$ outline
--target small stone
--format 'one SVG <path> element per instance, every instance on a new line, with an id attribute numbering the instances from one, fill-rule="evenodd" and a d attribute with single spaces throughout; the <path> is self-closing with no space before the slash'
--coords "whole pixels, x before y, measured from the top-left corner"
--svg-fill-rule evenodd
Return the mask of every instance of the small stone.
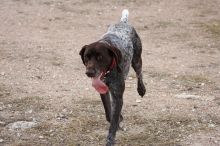
<path id="1" fill-rule="evenodd" d="M 180 124 L 182 123 L 179 121 L 175 123 Z"/>
<path id="2" fill-rule="evenodd" d="M 12 104 L 8 104 L 7 107 L 10 108 L 12 107 Z"/>
<path id="3" fill-rule="evenodd" d="M 187 99 L 200 99 L 201 97 L 202 96 L 188 94 L 184 93 L 176 95 L 174 95 L 178 98 Z"/>
<path id="4" fill-rule="evenodd" d="M 53 132 L 52 134 L 51 132 L 50 136 L 54 136 Z"/>
<path id="5" fill-rule="evenodd" d="M 186 90 L 190 91 L 193 90 L 193 87 L 188 87 Z"/>
<path id="6" fill-rule="evenodd" d="M 150 28 L 146 25 L 144 25 L 144 29 L 148 29 Z"/>
<path id="7" fill-rule="evenodd" d="M 1 72 L 1 75 L 4 76 L 5 74 L 5 72 Z"/>
<path id="8" fill-rule="evenodd" d="M 0 143 L 3 143 L 5 141 L 2 139 L 0 139 Z"/>
<path id="9" fill-rule="evenodd" d="M 21 137 L 22 135 L 22 134 L 18 132 L 16 135 L 18 136 L 16 137 Z"/>
<path id="10" fill-rule="evenodd" d="M 42 76 L 37 75 L 36 78 L 38 79 L 42 79 Z"/>
<path id="11" fill-rule="evenodd" d="M 67 109 L 63 109 L 62 112 L 66 113 L 67 111 Z"/>
<path id="12" fill-rule="evenodd" d="M 0 126 L 4 126 L 6 123 L 2 121 L 0 121 Z"/>
<path id="13" fill-rule="evenodd" d="M 204 83 L 199 84 L 202 86 L 203 86 L 206 84 Z"/>
<path id="14" fill-rule="evenodd" d="M 141 103 L 141 100 L 140 99 L 136 99 L 136 103 Z"/>
<path id="15" fill-rule="evenodd" d="M 121 129 L 126 132 L 127 130 L 128 129 L 124 127 L 124 128 Z"/>
<path id="16" fill-rule="evenodd" d="M 34 127 L 37 123 L 36 122 L 22 121 L 16 121 L 18 122 L 10 123 L 8 126 L 10 130 L 14 130 L 21 129 L 21 130 L 28 129 Z"/>
<path id="17" fill-rule="evenodd" d="M 215 124 L 210 124 L 212 123 L 208 124 L 209 129 L 210 128 L 214 128 L 215 126 Z"/>
<path id="18" fill-rule="evenodd" d="M 28 113 L 30 114 L 34 111 L 32 109 L 29 110 L 24 113 Z"/>
<path id="19" fill-rule="evenodd" d="M 51 129 L 49 132 L 52 133 L 54 130 Z"/>
<path id="20" fill-rule="evenodd" d="M 39 139 L 43 139 L 44 137 L 43 136 L 39 136 Z"/>
<path id="21" fill-rule="evenodd" d="M 61 113 L 58 113 L 55 115 L 56 119 L 60 120 L 64 120 L 69 118 L 65 115 Z"/>
<path id="22" fill-rule="evenodd" d="M 166 111 L 166 108 L 164 108 L 163 107 L 162 112 Z"/>

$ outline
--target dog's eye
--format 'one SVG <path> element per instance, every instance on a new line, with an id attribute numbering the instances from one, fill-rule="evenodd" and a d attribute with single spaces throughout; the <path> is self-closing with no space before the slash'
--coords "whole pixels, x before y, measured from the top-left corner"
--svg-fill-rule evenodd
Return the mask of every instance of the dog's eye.
<path id="1" fill-rule="evenodd" d="M 100 54 L 97 58 L 98 61 L 101 61 L 103 58 L 102 54 L 101 56 Z"/>

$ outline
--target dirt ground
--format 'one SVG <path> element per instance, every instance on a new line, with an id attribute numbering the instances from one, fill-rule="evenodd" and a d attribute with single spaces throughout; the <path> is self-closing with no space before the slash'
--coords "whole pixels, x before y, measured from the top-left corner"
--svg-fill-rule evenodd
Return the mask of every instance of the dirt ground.
<path id="1" fill-rule="evenodd" d="M 91 86 L 91 80 L 86 77 L 84 67 L 78 54 L 82 46 L 97 40 L 106 30 L 109 24 L 119 21 L 123 8 L 129 8 L 129 21 L 136 29 L 142 39 L 143 47 L 143 74 L 147 92 L 143 99 L 139 97 L 136 90 L 136 77 L 132 68 L 126 83 L 123 111 L 124 119 L 123 123 L 124 131 L 118 131 L 116 139 L 116 146 L 152 146 L 165 145 L 220 146 L 220 10 L 220 0 L 130 0 L 108 1 L 96 0 L 92 1 L 86 0 L 77 1 L 71 0 L 1 0 L 0 5 L 0 145 L 9 146 L 59 146 L 63 145 L 72 146 L 91 146 L 104 145 L 109 125 L 106 121 L 101 101 L 98 94 Z"/>

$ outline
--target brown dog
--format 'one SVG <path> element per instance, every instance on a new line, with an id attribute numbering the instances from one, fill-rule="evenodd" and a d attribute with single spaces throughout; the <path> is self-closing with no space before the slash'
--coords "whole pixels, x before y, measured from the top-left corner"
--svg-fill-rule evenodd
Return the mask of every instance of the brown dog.
<path id="1" fill-rule="evenodd" d="M 80 52 L 81 57 L 83 62 L 86 67 L 86 75 L 92 79 L 92 84 L 95 89 L 99 92 L 104 106 L 107 121 L 110 122 L 110 126 L 109 131 L 107 138 L 107 146 L 111 146 L 115 144 L 114 143 L 116 132 L 119 127 L 119 123 L 123 120 L 121 113 L 123 102 L 123 95 L 125 87 L 125 80 L 129 71 L 130 65 L 134 68 L 137 77 L 138 87 L 137 89 L 140 96 L 143 97 L 146 91 L 145 87 L 143 83 L 142 74 L 142 58 L 141 60 L 142 46 L 141 41 L 138 35 L 135 30 L 132 26 L 128 24 L 128 10 L 123 10 L 122 15 L 120 22 L 109 27 L 107 33 L 104 34 L 100 40 L 91 44 L 84 46 Z M 110 103 L 110 96 L 112 100 Z"/>

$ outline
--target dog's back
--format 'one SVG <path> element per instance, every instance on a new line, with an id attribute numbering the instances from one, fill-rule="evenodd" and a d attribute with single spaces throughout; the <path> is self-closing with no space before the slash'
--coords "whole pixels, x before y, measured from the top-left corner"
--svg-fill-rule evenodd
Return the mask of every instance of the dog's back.
<path id="1" fill-rule="evenodd" d="M 128 17 L 129 13 L 127 9 L 126 9 L 122 11 L 122 15 L 120 20 L 119 23 L 109 26 L 107 33 L 106 33 L 102 36 L 101 41 L 103 41 L 103 40 L 111 45 L 112 45 L 120 50 L 123 57 L 122 57 L 123 59 L 119 65 L 122 70 L 124 75 L 124 80 L 127 77 L 132 59 L 134 53 L 133 42 L 136 32 L 132 26 L 128 24 Z"/>

